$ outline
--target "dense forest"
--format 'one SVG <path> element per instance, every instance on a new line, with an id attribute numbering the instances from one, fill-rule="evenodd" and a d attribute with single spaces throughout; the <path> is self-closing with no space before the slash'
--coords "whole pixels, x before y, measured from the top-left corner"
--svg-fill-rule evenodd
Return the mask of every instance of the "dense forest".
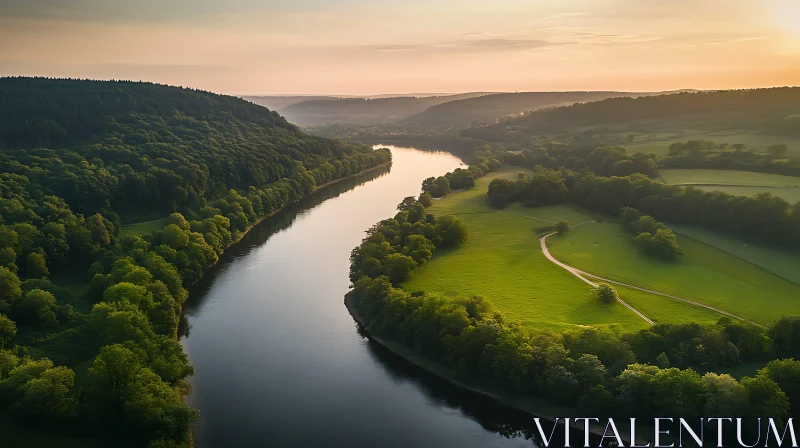
<path id="1" fill-rule="evenodd" d="M 0 79 L 0 287 L 0 410 L 6 416 L 68 433 L 106 434 L 151 447 L 187 446 L 190 428 L 198 414 L 181 400 L 188 388 L 182 380 L 193 371 L 176 337 L 183 303 L 189 290 L 232 244 L 258 221 L 307 196 L 319 186 L 390 162 L 390 152 L 304 134 L 275 113 L 240 99 L 197 91 L 144 83 L 8 78 Z M 144 237 L 119 236 L 122 221 L 156 213 L 169 216 L 165 227 Z"/>

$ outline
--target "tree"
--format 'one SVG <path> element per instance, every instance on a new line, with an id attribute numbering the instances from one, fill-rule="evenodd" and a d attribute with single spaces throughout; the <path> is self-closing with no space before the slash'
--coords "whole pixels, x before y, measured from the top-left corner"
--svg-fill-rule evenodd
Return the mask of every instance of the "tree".
<path id="1" fill-rule="evenodd" d="M 630 207 L 622 207 L 619 212 L 619 216 L 620 220 L 623 225 L 627 226 L 640 219 L 641 213 L 637 209 Z"/>
<path id="2" fill-rule="evenodd" d="M 755 377 L 746 377 L 741 380 L 741 384 L 746 388 L 748 400 L 748 417 L 755 418 L 760 417 L 765 418 L 769 417 L 774 418 L 777 422 L 782 424 L 789 415 L 789 401 L 786 395 L 781 389 L 776 382 L 764 375 L 758 375 Z"/>
<path id="3" fill-rule="evenodd" d="M 7 347 L 13 339 L 17 332 L 17 328 L 15 323 L 11 319 L 4 315 L 0 314 L 0 348 Z"/>
<path id="4" fill-rule="evenodd" d="M 435 249 L 435 245 L 429 240 L 422 235 L 409 235 L 407 244 L 403 249 L 403 254 L 409 256 L 419 265 L 423 264 L 431 258 Z"/>
<path id="5" fill-rule="evenodd" d="M 15 273 L 4 267 L 0 267 L 0 312 L 7 313 L 9 309 L 20 301 L 22 297 L 22 292 L 20 279 Z"/>
<path id="6" fill-rule="evenodd" d="M 449 215 L 440 216 L 436 221 L 436 231 L 442 239 L 441 247 L 454 247 L 459 246 L 465 243 L 467 239 L 467 230 L 466 226 L 453 216 Z"/>
<path id="7" fill-rule="evenodd" d="M 98 395 L 106 399 L 110 399 L 120 405 L 128 385 L 142 367 L 144 356 L 140 353 L 136 353 L 129 348 L 121 344 L 102 346 L 88 371 L 93 382 L 92 387 Z"/>
<path id="8" fill-rule="evenodd" d="M 559 234 L 563 234 L 569 231 L 569 223 L 565 220 L 560 220 L 556 225 L 556 230 Z"/>
<path id="9" fill-rule="evenodd" d="M 161 233 L 161 241 L 168 246 L 174 249 L 181 249 L 189 244 L 189 234 L 184 230 L 175 224 L 170 224 L 164 228 Z"/>
<path id="10" fill-rule="evenodd" d="M 771 360 L 765 368 L 761 369 L 757 374 L 765 376 L 775 382 L 786 395 L 791 406 L 792 416 L 796 417 L 800 417 L 800 361 L 793 359 Z"/>
<path id="11" fill-rule="evenodd" d="M 430 194 L 426 193 L 422 193 L 419 197 L 418 202 L 424 206 L 426 208 L 431 206 L 432 204 L 432 198 Z"/>
<path id="12" fill-rule="evenodd" d="M 398 284 L 404 282 L 410 277 L 411 273 L 416 266 L 416 263 L 413 258 L 399 253 L 393 253 L 386 256 L 382 263 L 384 274 L 389 277 L 393 284 Z"/>
<path id="13" fill-rule="evenodd" d="M 497 178 L 491 181 L 488 188 L 488 201 L 491 206 L 497 208 L 504 208 L 515 198 L 516 187 L 515 183 L 507 179 Z"/>
<path id="14" fill-rule="evenodd" d="M 91 236 L 91 240 L 96 244 L 102 247 L 110 246 L 111 241 L 111 237 L 114 233 L 112 224 L 98 213 L 97 213 L 85 219 L 84 227 L 89 230 Z"/>
<path id="15" fill-rule="evenodd" d="M 785 144 L 776 144 L 768 147 L 766 152 L 772 156 L 777 158 L 781 158 L 785 157 L 788 153 L 788 146 Z"/>
<path id="16" fill-rule="evenodd" d="M 446 176 L 441 176 L 437 178 L 430 178 L 426 179 L 423 183 L 423 191 L 429 194 L 435 198 L 439 198 L 445 196 L 450 193 L 451 189 L 450 182 Z"/>
<path id="17" fill-rule="evenodd" d="M 455 189 L 470 188 L 475 186 L 475 179 L 470 171 L 460 168 L 458 168 L 451 173 L 447 177 L 451 188 Z"/>
<path id="18" fill-rule="evenodd" d="M 136 306 L 140 309 L 146 312 L 154 306 L 154 302 L 152 294 L 145 287 L 126 282 L 122 282 L 107 288 L 103 294 L 103 300 L 108 303 L 115 303 L 125 300 Z"/>
<path id="19" fill-rule="evenodd" d="M 31 251 L 26 257 L 25 272 L 27 278 L 47 278 L 49 275 L 49 270 L 47 267 L 45 255 Z"/>
<path id="20" fill-rule="evenodd" d="M 609 304 L 614 303 L 618 298 L 617 292 L 614 287 L 606 283 L 602 283 L 593 289 L 593 294 L 595 298 L 604 303 Z"/>
<path id="21" fill-rule="evenodd" d="M 667 229 L 658 229 L 654 235 L 646 232 L 639 234 L 634 240 L 635 244 L 645 253 L 656 256 L 665 260 L 673 260 L 683 253 L 678 245 L 677 239 L 672 231 Z"/>
<path id="22" fill-rule="evenodd" d="M 21 388 L 24 397 L 11 407 L 11 408 L 33 418 L 70 418 L 74 412 L 76 407 L 76 400 L 72 393 L 74 385 L 75 375 L 71 369 L 63 366 L 58 366 L 45 370 L 39 377 L 28 380 Z"/>
<path id="23" fill-rule="evenodd" d="M 56 298 L 52 293 L 39 289 L 33 289 L 26 294 L 24 299 L 18 307 L 17 313 L 19 316 L 19 321 L 45 327 L 51 327 L 58 324 L 58 320 L 55 313 L 56 307 Z"/>
<path id="24" fill-rule="evenodd" d="M 396 209 L 401 212 L 406 211 L 404 212 L 409 212 L 414 209 L 415 205 L 417 205 L 417 200 L 412 196 L 407 196 L 397 205 Z"/>
<path id="25" fill-rule="evenodd" d="M 185 230 L 190 230 L 190 224 L 181 213 L 173 213 L 167 218 L 168 225 L 173 224 L 177 225 L 180 229 Z"/>
<path id="26" fill-rule="evenodd" d="M 728 374 L 707 373 L 702 377 L 703 386 L 706 396 L 706 402 L 704 415 L 708 417 L 724 417 L 732 415 L 740 416 L 746 413 L 748 402 L 747 391 L 745 387 Z"/>
<path id="27" fill-rule="evenodd" d="M 607 372 L 605 367 L 596 355 L 590 354 L 582 354 L 575 362 L 574 369 L 575 375 L 578 381 L 582 391 L 587 391 L 593 386 L 599 385 L 602 386 L 605 382 Z"/>
<path id="28" fill-rule="evenodd" d="M 577 403 L 579 388 L 579 382 L 575 375 L 570 372 L 562 365 L 556 365 L 546 372 L 543 379 L 542 390 L 554 401 L 559 404 L 568 405 L 573 405 Z"/>
<path id="29" fill-rule="evenodd" d="M 656 358 L 656 365 L 661 368 L 663 369 L 671 367 L 671 363 L 668 356 L 667 356 L 665 352 L 661 352 Z"/>

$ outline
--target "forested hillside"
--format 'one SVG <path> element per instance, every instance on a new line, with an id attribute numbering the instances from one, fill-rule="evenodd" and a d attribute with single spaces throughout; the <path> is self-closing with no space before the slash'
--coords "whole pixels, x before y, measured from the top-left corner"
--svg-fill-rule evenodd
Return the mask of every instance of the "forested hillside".
<path id="1" fill-rule="evenodd" d="M 441 103 L 484 95 L 486 93 L 465 93 L 463 94 L 419 97 L 413 96 L 406 96 L 371 98 L 354 98 L 312 99 L 287 106 L 279 111 L 290 121 L 303 126 L 333 124 L 370 124 L 397 121 Z"/>
<path id="2" fill-rule="evenodd" d="M 796 115 L 800 110 L 800 88 L 784 87 L 779 88 L 698 92 L 686 92 L 669 95 L 650 96 L 634 98 L 612 98 L 600 101 L 543 111 L 534 111 L 522 117 L 508 119 L 503 125 L 524 125 L 543 128 L 549 126 L 574 126 L 618 124 L 636 120 L 659 119 L 705 115 L 714 115 L 707 121 L 721 121 L 720 126 L 754 129 L 775 133 L 790 135 L 800 135 L 800 116 Z"/>
<path id="3" fill-rule="evenodd" d="M 268 96 L 252 95 L 254 96 L 242 96 L 243 99 L 268 108 L 275 111 L 279 111 L 284 108 L 306 101 L 329 100 L 334 100 L 339 97 L 331 96 Z"/>
<path id="4" fill-rule="evenodd" d="M 138 446 L 165 447 L 187 446 L 190 426 L 198 415 L 181 400 L 187 388 L 182 379 L 193 372 L 177 339 L 178 324 L 187 292 L 235 241 L 261 219 L 301 199 L 321 185 L 390 161 L 390 152 L 304 134 L 276 113 L 240 99 L 185 89 L 143 83 L 9 78 L 0 80 L 0 413 L 63 433 L 105 434 L 133 441 Z M 143 237 L 119 236 L 121 222 L 156 213 L 168 216 L 164 228 Z"/>
<path id="5" fill-rule="evenodd" d="M 62 197 L 78 212 L 86 214 L 129 206 L 148 208 L 168 213 L 183 207 L 199 207 L 208 199 L 224 195 L 229 189 L 258 188 L 306 169 L 312 175 L 331 160 L 370 154 L 368 149 L 305 134 L 276 113 L 237 98 L 152 84 L 115 82 L 5 78 L 0 81 L 0 169 L 6 178 L 11 174 L 28 177 L 27 189 Z M 323 176 L 316 180 L 323 182 L 330 180 Z"/>
<path id="6" fill-rule="evenodd" d="M 467 126 L 474 122 L 493 123 L 498 119 L 507 115 L 520 113 L 541 108 L 573 104 L 577 102 L 597 101 L 608 98 L 634 94 L 618 92 L 524 92 L 520 93 L 499 93 L 472 98 L 455 100 L 432 106 L 423 112 L 409 117 L 404 121 L 427 126 Z"/>

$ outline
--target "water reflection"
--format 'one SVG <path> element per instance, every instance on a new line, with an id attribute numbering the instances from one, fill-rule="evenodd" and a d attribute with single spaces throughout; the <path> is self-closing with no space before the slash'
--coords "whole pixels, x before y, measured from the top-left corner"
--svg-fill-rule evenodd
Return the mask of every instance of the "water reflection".
<path id="1" fill-rule="evenodd" d="M 242 238 L 237 244 L 227 250 L 220 259 L 218 264 L 208 271 L 198 284 L 194 286 L 190 292 L 190 297 L 184 307 L 184 314 L 181 318 L 181 324 L 179 328 L 179 337 L 189 337 L 190 327 L 187 317 L 197 312 L 201 307 L 209 289 L 214 282 L 218 273 L 236 260 L 248 254 L 254 249 L 260 247 L 273 235 L 291 227 L 295 220 L 306 212 L 328 200 L 335 198 L 355 188 L 387 175 L 391 172 L 391 164 L 358 175 L 347 178 L 319 189 L 310 195 L 284 209 L 259 223 L 246 234 Z"/>

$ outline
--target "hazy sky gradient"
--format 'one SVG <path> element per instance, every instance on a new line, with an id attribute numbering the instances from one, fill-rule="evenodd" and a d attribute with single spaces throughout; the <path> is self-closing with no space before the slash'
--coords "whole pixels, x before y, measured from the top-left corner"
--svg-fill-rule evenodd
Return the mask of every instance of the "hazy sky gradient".
<path id="1" fill-rule="evenodd" d="M 579 90 L 648 90 L 732 88 L 800 84 L 800 0 L 496 0 L 492 2 L 472 0 L 224 0 L 0 0 L 0 75 L 30 75 L 143 80 L 195 87 L 231 94 L 306 93 L 365 94 L 423 92 Z"/>

